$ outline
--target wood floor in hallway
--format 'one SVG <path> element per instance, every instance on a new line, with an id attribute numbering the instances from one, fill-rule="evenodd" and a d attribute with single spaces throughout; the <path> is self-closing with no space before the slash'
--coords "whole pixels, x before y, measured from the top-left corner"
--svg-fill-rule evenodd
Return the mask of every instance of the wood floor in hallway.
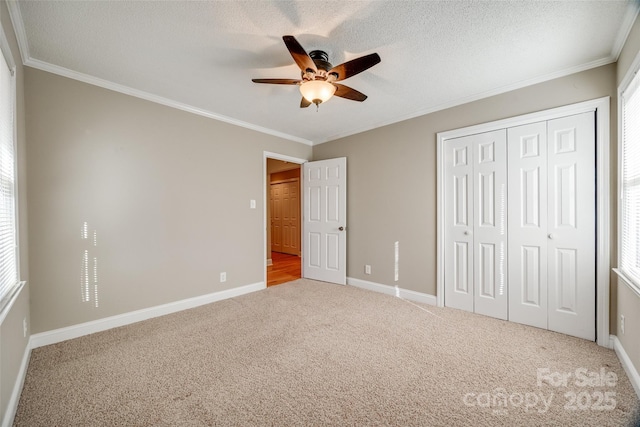
<path id="1" fill-rule="evenodd" d="M 267 267 L 267 287 L 292 281 L 301 278 L 301 257 L 294 255 L 290 255 L 276 252 L 272 252 L 272 259 L 273 265 Z"/>

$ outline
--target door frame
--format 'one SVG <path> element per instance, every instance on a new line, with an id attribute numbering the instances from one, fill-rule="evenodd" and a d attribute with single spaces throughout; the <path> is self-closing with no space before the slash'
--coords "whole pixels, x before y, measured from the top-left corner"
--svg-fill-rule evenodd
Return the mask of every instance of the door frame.
<path id="1" fill-rule="evenodd" d="M 443 307 L 445 303 L 444 296 L 444 213 L 444 142 L 449 139 L 523 125 L 588 112 L 596 112 L 596 144 L 596 238 L 596 341 L 598 345 L 609 348 L 610 344 L 609 306 L 610 292 L 610 162 L 610 96 L 519 116 L 437 133 L 437 290 L 436 301 L 438 306 Z"/>
<path id="2" fill-rule="evenodd" d="M 263 261 L 264 265 L 263 278 L 264 289 L 267 287 L 267 250 L 266 246 L 267 242 L 267 203 L 269 203 L 269 195 L 267 191 L 267 185 L 269 184 L 267 181 L 267 159 L 281 160 L 282 161 L 298 164 L 302 171 L 302 165 L 308 162 L 309 160 L 267 151 L 263 151 L 263 169 L 262 178 L 263 210 L 263 238 L 262 242 L 263 250 Z M 304 255 L 303 234 L 300 228 L 300 242 L 301 262 L 304 262 Z M 303 205 L 302 204 L 304 199 L 303 188 L 300 188 L 300 211 L 302 216 Z"/>

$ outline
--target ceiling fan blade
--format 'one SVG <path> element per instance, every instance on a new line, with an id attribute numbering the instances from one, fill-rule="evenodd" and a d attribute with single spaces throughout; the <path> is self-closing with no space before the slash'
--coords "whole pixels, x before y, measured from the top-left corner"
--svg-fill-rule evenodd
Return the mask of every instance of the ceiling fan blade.
<path id="1" fill-rule="evenodd" d="M 310 106 L 312 104 L 306 98 L 302 97 L 300 104 L 300 108 L 306 108 Z"/>
<path id="2" fill-rule="evenodd" d="M 301 83 L 303 81 L 296 79 L 253 79 L 251 80 L 255 83 L 280 84 L 291 85 L 296 85 Z"/>
<path id="3" fill-rule="evenodd" d="M 340 84 L 333 83 L 337 88 L 334 96 L 342 97 L 343 98 L 361 102 L 367 99 L 367 95 L 360 92 L 347 86 Z"/>
<path id="4" fill-rule="evenodd" d="M 289 35 L 284 35 L 283 39 L 286 46 L 293 58 L 296 63 L 302 71 L 304 73 L 309 69 L 316 73 L 317 73 L 317 68 L 313 60 L 299 43 L 294 37 Z"/>
<path id="5" fill-rule="evenodd" d="M 336 81 L 344 80 L 357 74 L 381 62 L 380 56 L 376 53 L 374 53 L 351 60 L 336 66 L 329 70 L 327 74 L 331 74 L 334 73 L 338 75 Z"/>

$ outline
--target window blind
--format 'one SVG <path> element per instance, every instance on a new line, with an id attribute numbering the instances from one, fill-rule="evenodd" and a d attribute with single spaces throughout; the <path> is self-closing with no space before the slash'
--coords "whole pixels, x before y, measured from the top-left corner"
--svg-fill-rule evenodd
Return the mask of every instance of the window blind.
<path id="1" fill-rule="evenodd" d="M 621 95 L 622 117 L 622 142 L 621 163 L 622 167 L 621 180 L 621 203 L 619 207 L 621 211 L 620 218 L 621 222 L 620 249 L 620 271 L 640 287 L 640 73 L 637 73 Z"/>
<path id="2" fill-rule="evenodd" d="M 15 105 L 15 80 L 4 56 L 0 54 L 0 197 L 0 309 L 18 282 L 17 270 L 15 204 L 15 145 L 14 141 Z"/>

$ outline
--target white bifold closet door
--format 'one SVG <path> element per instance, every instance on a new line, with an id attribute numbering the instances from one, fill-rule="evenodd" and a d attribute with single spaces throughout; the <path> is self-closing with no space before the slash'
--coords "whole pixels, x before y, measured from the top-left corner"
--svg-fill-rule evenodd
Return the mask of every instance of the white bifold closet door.
<path id="1" fill-rule="evenodd" d="M 595 340 L 595 280 L 596 274 L 595 231 L 595 117 L 593 113 L 585 113 L 542 122 L 447 140 L 444 144 L 445 208 L 445 266 L 444 277 L 446 306 L 457 308 L 555 331 L 591 340 Z"/>
<path id="2" fill-rule="evenodd" d="M 509 195 L 509 320 L 555 331 L 591 340 L 595 340 L 595 226 L 595 122 L 593 112 L 508 129 Z"/>
<path id="3" fill-rule="evenodd" d="M 447 306 L 505 319 L 508 315 L 506 272 L 507 240 L 507 185 L 506 130 L 500 130 L 448 140 L 445 146 L 445 182 L 446 226 L 445 283 L 445 300 Z"/>

